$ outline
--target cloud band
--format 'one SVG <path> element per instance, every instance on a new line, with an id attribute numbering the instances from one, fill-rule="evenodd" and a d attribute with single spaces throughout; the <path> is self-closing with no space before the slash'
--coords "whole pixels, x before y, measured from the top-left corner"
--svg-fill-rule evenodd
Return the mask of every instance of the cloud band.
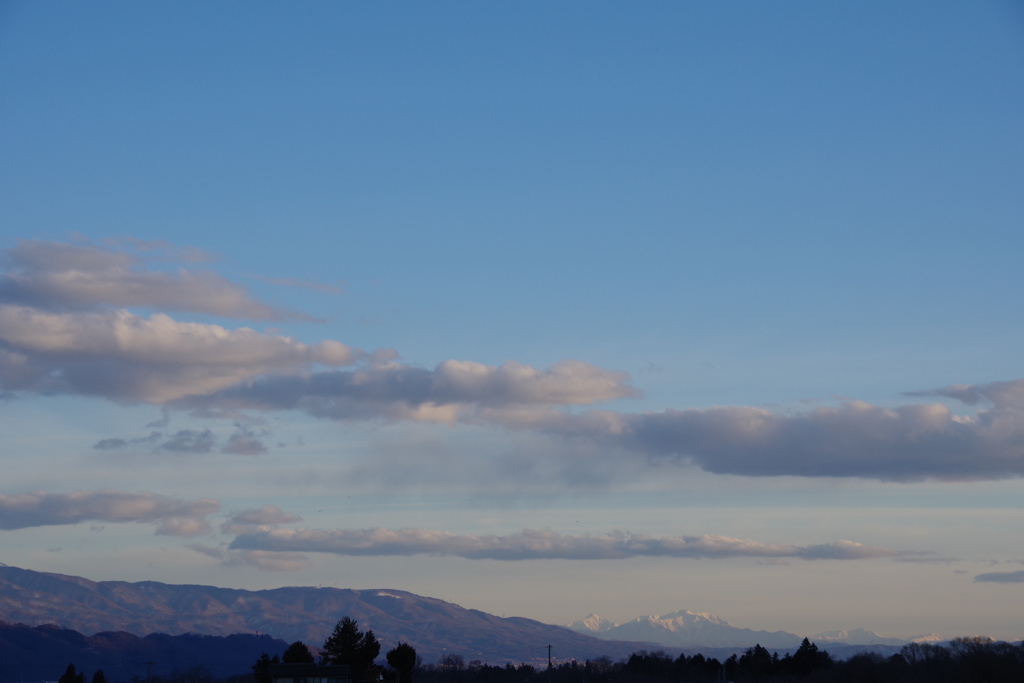
<path id="1" fill-rule="evenodd" d="M 807 546 L 765 543 L 752 540 L 710 535 L 659 538 L 619 531 L 598 535 L 564 535 L 548 530 L 527 530 L 506 536 L 461 534 L 421 529 L 398 529 L 373 528 L 348 530 L 268 529 L 242 533 L 229 546 L 233 550 L 288 552 L 315 552 L 357 556 L 395 556 L 423 554 L 451 555 L 476 560 L 485 559 L 507 561 L 544 559 L 591 560 L 623 559 L 633 557 L 662 557 L 719 559 L 732 557 L 826 559 L 841 560 L 891 558 L 906 554 L 894 550 L 847 541 Z"/>

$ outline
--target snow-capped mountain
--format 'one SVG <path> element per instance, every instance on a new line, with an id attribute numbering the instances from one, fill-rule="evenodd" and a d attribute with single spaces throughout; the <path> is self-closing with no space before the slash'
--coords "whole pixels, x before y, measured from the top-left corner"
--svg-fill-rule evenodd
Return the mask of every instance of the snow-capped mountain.
<path id="1" fill-rule="evenodd" d="M 616 640 L 648 641 L 671 647 L 746 647 L 758 643 L 769 648 L 788 648 L 798 646 L 802 640 L 800 636 L 782 631 L 757 631 L 736 627 L 725 621 L 707 613 L 698 613 L 681 610 L 670 614 L 643 616 L 622 624 L 615 624 L 594 614 L 585 619 L 567 624 L 568 628 L 604 639 Z"/>
<path id="2" fill-rule="evenodd" d="M 622 624 L 618 624 L 592 613 L 583 619 L 567 624 L 570 629 L 600 638 L 612 640 L 630 640 L 654 642 L 667 647 L 749 647 L 757 643 L 768 648 L 796 648 L 804 637 L 783 631 L 770 632 L 736 627 L 724 620 L 707 613 L 698 613 L 681 610 L 670 614 L 642 616 Z M 859 629 L 831 631 L 809 636 L 818 645 L 839 644 L 872 646 L 877 645 L 899 646 L 912 642 L 941 642 L 945 638 L 935 633 L 915 637 L 909 640 L 882 636 L 869 630 Z"/>
<path id="3" fill-rule="evenodd" d="M 592 613 L 583 619 L 572 622 L 566 626 L 575 631 L 589 635 L 603 633 L 617 626 L 617 624 L 598 615 Z"/>
<path id="4" fill-rule="evenodd" d="M 903 645 L 910 641 L 902 639 L 881 636 L 874 632 L 859 628 L 848 631 L 844 630 L 823 632 L 810 637 L 816 644 L 831 643 L 843 643 L 851 645 Z"/>

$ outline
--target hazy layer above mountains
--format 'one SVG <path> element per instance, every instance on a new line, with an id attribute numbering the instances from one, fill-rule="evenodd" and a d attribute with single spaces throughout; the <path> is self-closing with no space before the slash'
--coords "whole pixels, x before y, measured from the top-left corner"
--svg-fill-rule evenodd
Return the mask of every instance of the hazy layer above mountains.
<path id="1" fill-rule="evenodd" d="M 701 647 L 747 647 L 755 643 L 770 648 L 792 648 L 799 645 L 804 637 L 783 631 L 769 631 L 740 628 L 710 614 L 681 610 L 670 614 L 641 616 L 622 624 L 618 624 L 594 614 L 566 625 L 572 630 L 605 639 L 655 642 L 662 646 L 684 648 Z M 916 637 L 909 640 L 884 637 L 864 629 L 833 631 L 808 636 L 817 644 L 842 643 L 853 645 L 901 645 L 911 642 L 939 642 L 943 638 L 935 633 Z"/>

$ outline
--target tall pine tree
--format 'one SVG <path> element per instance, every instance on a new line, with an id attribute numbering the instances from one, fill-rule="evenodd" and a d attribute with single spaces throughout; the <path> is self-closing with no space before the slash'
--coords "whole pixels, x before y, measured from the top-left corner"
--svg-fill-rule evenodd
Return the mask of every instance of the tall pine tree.
<path id="1" fill-rule="evenodd" d="M 376 658 L 380 652 L 380 644 L 370 629 L 364 633 L 358 630 L 358 622 L 346 616 L 337 623 L 331 636 L 327 638 L 321 650 L 321 664 L 348 665 L 352 668 L 353 681 L 365 681 Z"/>

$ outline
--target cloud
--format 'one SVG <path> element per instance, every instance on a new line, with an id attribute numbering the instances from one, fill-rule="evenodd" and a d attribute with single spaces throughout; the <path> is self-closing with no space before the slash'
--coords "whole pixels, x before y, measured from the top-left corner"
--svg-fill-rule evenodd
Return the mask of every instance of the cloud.
<path id="1" fill-rule="evenodd" d="M 236 423 L 236 431 L 230 437 L 226 445 L 222 448 L 222 452 L 244 455 L 259 455 L 267 452 L 267 449 L 261 439 L 269 435 L 269 430 L 264 429 L 258 434 L 251 428 L 241 423 Z"/>
<path id="2" fill-rule="evenodd" d="M 186 396 L 212 393 L 265 374 L 300 372 L 315 364 L 330 366 L 351 365 L 361 353 L 331 339 L 310 346 L 288 337 L 264 334 L 248 328 L 229 330 L 218 325 L 176 321 L 163 313 L 144 318 L 123 309 L 97 313 L 52 313 L 28 307 L 0 304 L 0 387 L 9 391 L 74 394 L 100 396 L 113 400 L 162 404 Z"/>
<path id="3" fill-rule="evenodd" d="M 629 374 L 606 370 L 578 360 L 564 360 L 543 371 L 511 360 L 499 367 L 465 361 L 447 360 L 431 370 L 388 362 L 376 363 L 354 371 L 326 371 L 296 376 L 268 376 L 206 395 L 183 398 L 175 404 L 180 407 L 279 410 L 299 409 L 318 417 L 340 420 L 400 419 L 451 423 L 458 422 L 493 422 L 493 417 L 482 417 L 484 408 L 492 414 L 520 410 L 522 406 L 585 405 L 639 395 L 638 391 L 629 385 Z"/>
<path id="4" fill-rule="evenodd" d="M 736 405 L 637 413 L 602 410 L 568 411 L 567 406 L 588 406 L 640 395 L 628 375 L 569 358 L 542 369 L 511 361 L 496 366 L 451 358 L 430 369 L 399 363 L 391 348 L 369 353 L 329 339 L 308 345 L 285 335 L 178 320 L 160 311 L 143 317 L 128 306 L 266 320 L 291 316 L 250 298 L 245 289 L 214 274 L 181 269 L 174 273 L 148 269 L 159 253 L 182 259 L 168 244 L 127 240 L 104 245 L 23 241 L 0 257 L 0 393 L 95 396 L 122 403 L 148 403 L 214 418 L 239 417 L 241 410 L 298 410 L 320 418 L 343 421 L 414 421 L 498 427 L 552 437 L 553 450 L 590 449 L 592 472 L 612 471 L 622 462 L 646 464 L 649 470 L 665 464 L 694 465 L 712 473 L 754 476 L 851 477 L 893 481 L 995 479 L 1024 476 L 1024 380 L 944 387 L 910 394 L 971 405 L 974 414 L 958 415 L 942 402 L 887 407 L 852 400 L 839 405 L 804 405 L 796 411 Z M 167 438 L 160 451 L 209 452 L 216 445 L 211 433 L 184 430 Z M 228 453 L 257 454 L 266 452 L 265 433 L 240 426 L 221 448 Z M 137 441 L 114 438 L 97 441 L 96 450 L 124 449 Z M 572 464 L 572 456 L 561 456 L 562 470 Z M 511 477 L 522 470 L 503 462 Z"/>
<path id="5" fill-rule="evenodd" d="M 919 556 L 917 557 L 910 556 L 898 558 L 894 561 L 901 562 L 928 564 L 949 564 L 963 561 L 964 558 L 936 556 Z"/>
<path id="6" fill-rule="evenodd" d="M 211 533 L 212 529 L 206 520 L 193 517 L 170 517 L 160 521 L 155 532 L 156 535 L 165 535 L 183 537 L 191 537 L 199 535 L 205 535 Z"/>
<path id="7" fill-rule="evenodd" d="M 106 438 L 108 439 L 103 439 L 94 444 L 93 448 L 99 450 L 110 450 L 124 448 L 128 446 L 128 442 L 124 439 L 120 438 Z"/>
<path id="8" fill-rule="evenodd" d="M 512 361 L 496 367 L 463 360 L 446 360 L 431 370 L 397 364 L 394 349 L 383 349 L 370 354 L 330 339 L 307 345 L 287 336 L 175 319 L 163 311 L 202 313 L 261 320 L 303 317 L 296 313 L 279 311 L 249 297 L 244 288 L 217 275 L 181 269 L 175 273 L 147 269 L 153 254 L 171 252 L 170 245 L 129 240 L 101 246 L 24 240 L 0 256 L 0 391 L 95 396 L 119 402 L 141 402 L 228 414 L 232 406 L 254 406 L 269 410 L 295 408 L 333 419 L 404 419 L 452 422 L 467 418 L 478 406 L 551 405 L 585 405 L 638 394 L 624 373 L 608 371 L 580 361 L 566 360 L 542 370 Z M 255 453 L 262 447 L 253 435 L 238 434 L 225 446 L 230 452 Z M 364 367 L 352 372 L 322 370 L 361 363 Z M 105 440 L 99 449 L 125 447 L 116 440 Z M 129 308 L 157 309 L 147 316 Z M 166 427 L 166 416 L 152 426 Z"/>
<path id="9" fill-rule="evenodd" d="M 348 530 L 272 529 L 247 532 L 237 536 L 228 547 L 233 550 L 257 550 L 279 552 L 317 552 L 359 556 L 383 556 L 427 554 L 453 555 L 469 559 L 485 559 L 510 561 L 536 559 L 620 559 L 632 557 L 719 558 L 735 557 L 825 559 L 843 560 L 899 557 L 902 552 L 848 541 L 808 546 L 764 543 L 752 540 L 709 535 L 659 538 L 619 531 L 598 535 L 564 535 L 548 530 L 528 530 L 507 536 L 458 534 L 430 530 L 373 528 Z"/>
<path id="10" fill-rule="evenodd" d="M 196 543 L 188 546 L 193 550 L 218 560 L 222 566 L 252 566 L 265 571 L 295 571 L 311 568 L 312 564 L 307 557 L 297 553 L 283 553 L 253 550 L 233 550 L 221 548 L 215 548 Z"/>
<path id="11" fill-rule="evenodd" d="M 155 442 L 163 436 L 163 432 L 153 431 L 146 437 L 139 437 L 128 440 L 121 438 L 112 438 L 102 439 L 92 447 L 97 450 L 114 450 L 128 447 L 129 445 L 144 444 L 150 444 Z"/>
<path id="12" fill-rule="evenodd" d="M 278 525 L 300 522 L 302 518 L 287 512 L 273 505 L 265 504 L 260 508 L 241 511 L 230 516 L 228 520 L 221 525 L 222 532 L 232 534 L 239 534 L 257 530 L 265 530 Z"/>
<path id="13" fill-rule="evenodd" d="M 969 385 L 957 384 L 937 389 L 913 392 L 905 392 L 905 395 L 921 397 L 938 396 L 952 398 L 967 405 L 976 405 L 982 403 L 990 403 L 997 406 L 1007 406 L 1011 405 L 1024 406 L 1024 380 L 1012 380 L 978 385 Z"/>
<path id="14" fill-rule="evenodd" d="M 887 408 L 858 401 L 787 413 L 752 407 L 720 407 L 633 414 L 594 411 L 573 415 L 556 411 L 531 410 L 483 415 L 512 429 L 525 429 L 587 440 L 600 446 L 638 452 L 654 459 L 692 464 L 712 473 L 765 476 L 861 477 L 892 481 L 990 479 L 1024 476 L 1024 381 L 1018 381 L 963 389 L 962 397 L 985 396 L 992 404 L 970 416 L 957 416 L 945 404 L 909 405 Z"/>
<path id="15" fill-rule="evenodd" d="M 995 572 L 979 574 L 974 577 L 975 582 L 1015 583 L 1024 583 L 1024 570 L 1011 572 Z"/>
<path id="16" fill-rule="evenodd" d="M 24 240 L 13 248 L 4 250 L 0 259 L 0 301 L 54 311 L 92 310 L 101 307 L 136 307 L 185 312 L 193 312 L 256 320 L 311 319 L 308 315 L 269 306 L 250 297 L 244 288 L 213 273 L 180 269 L 174 273 L 146 270 L 142 259 L 121 249 L 30 240 Z M 168 251 L 169 246 L 161 243 L 135 243 L 146 251 Z"/>
<path id="17" fill-rule="evenodd" d="M 229 519 L 231 523 L 251 525 L 273 525 L 290 523 L 302 521 L 301 517 L 296 516 L 270 504 L 265 504 L 259 508 L 241 511 L 232 515 Z"/>
<path id="18" fill-rule="evenodd" d="M 159 446 L 157 450 L 162 450 L 183 453 L 208 453 L 214 445 L 216 440 L 213 434 L 209 429 L 199 430 L 180 430 L 171 436 L 171 438 Z"/>
<path id="19" fill-rule="evenodd" d="M 0 529 L 10 530 L 42 526 L 71 525 L 86 521 L 157 523 L 157 534 L 180 536 L 192 536 L 209 533 L 211 530 L 204 517 L 219 510 L 220 504 L 211 498 L 188 501 L 150 493 L 133 494 L 109 490 L 79 491 L 64 494 L 40 492 L 12 495 L 0 494 Z"/>

